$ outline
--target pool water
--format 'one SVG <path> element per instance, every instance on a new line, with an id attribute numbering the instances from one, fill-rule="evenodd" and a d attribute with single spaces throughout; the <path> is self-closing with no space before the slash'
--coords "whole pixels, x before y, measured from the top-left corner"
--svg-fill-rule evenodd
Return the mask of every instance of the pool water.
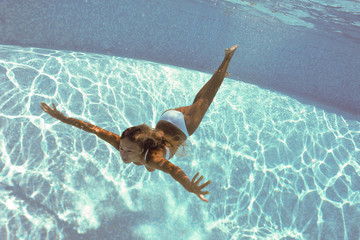
<path id="1" fill-rule="evenodd" d="M 0 220 L 0 239 L 360 239 L 360 233 L 360 123 L 303 103 L 282 94 L 228 78 L 224 82 L 199 128 L 189 140 L 185 156 L 177 156 L 170 160 L 180 167 L 191 179 L 198 171 L 212 182 L 207 188 L 210 192 L 208 205 L 187 192 L 167 174 L 157 171 L 150 174 L 143 166 L 123 165 L 118 151 L 93 135 L 62 123 L 42 112 L 39 102 L 55 103 L 58 109 L 69 116 L 87 121 L 119 134 L 128 127 L 144 123 L 154 127 L 161 113 L 167 109 L 190 104 L 198 91 L 211 76 L 208 74 L 152 62 L 94 54 L 0 45 Z"/>

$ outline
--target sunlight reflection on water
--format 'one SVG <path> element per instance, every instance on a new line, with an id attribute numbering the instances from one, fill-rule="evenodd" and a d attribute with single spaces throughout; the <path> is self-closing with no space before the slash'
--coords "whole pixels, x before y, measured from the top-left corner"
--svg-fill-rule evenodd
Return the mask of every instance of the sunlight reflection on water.
<path id="1" fill-rule="evenodd" d="M 191 103 L 196 93 L 209 78 L 208 74 L 144 61 L 91 54 L 0 46 L 0 149 L 0 171 L 1 239 L 26 238 L 74 238 L 84 235 L 93 240 L 100 236 L 109 239 L 125 238 L 130 239 L 236 239 L 266 238 L 327 239 L 359 239 L 360 179 L 359 173 L 360 145 L 360 123 L 329 113 L 310 105 L 304 105 L 289 97 L 230 79 L 225 80 L 214 102 L 196 133 L 188 140 L 189 148 L 185 157 L 176 157 L 171 161 L 182 168 L 191 178 L 198 171 L 213 182 L 208 186 L 210 204 L 205 204 L 189 193 L 164 173 L 149 173 L 142 167 L 123 165 L 117 151 L 90 134 L 60 123 L 42 112 L 39 106 L 40 102 L 56 103 L 59 110 L 70 116 L 82 119 L 119 134 L 127 127 L 145 122 L 153 126 L 162 112 L 167 109 Z"/>

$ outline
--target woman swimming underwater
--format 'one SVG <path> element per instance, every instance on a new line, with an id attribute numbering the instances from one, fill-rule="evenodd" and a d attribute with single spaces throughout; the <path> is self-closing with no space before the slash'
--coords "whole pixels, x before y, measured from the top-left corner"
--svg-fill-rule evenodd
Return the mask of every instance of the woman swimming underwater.
<path id="1" fill-rule="evenodd" d="M 100 138 L 109 143 L 120 152 L 121 157 L 124 163 L 128 164 L 132 162 L 137 165 L 144 165 L 148 171 L 152 172 L 157 169 L 169 174 L 177 181 L 188 191 L 195 194 L 203 201 L 209 202 L 204 196 L 210 193 L 202 190 L 210 184 L 210 180 L 202 184 L 203 176 L 199 177 L 199 172 L 190 180 L 180 167 L 175 165 L 169 161 L 175 154 L 180 146 L 195 132 L 212 102 L 227 73 L 227 68 L 232 57 L 238 46 L 236 45 L 228 49 L 225 49 L 225 56 L 220 66 L 207 83 L 200 89 L 191 105 L 168 110 L 163 113 L 160 118 L 154 130 L 145 124 L 128 128 L 122 132 L 121 136 L 86 122 L 66 116 L 55 108 L 55 104 L 52 109 L 46 103 L 41 103 L 41 109 L 53 117 L 65 123 L 76 127 L 88 132 L 96 134 Z"/>

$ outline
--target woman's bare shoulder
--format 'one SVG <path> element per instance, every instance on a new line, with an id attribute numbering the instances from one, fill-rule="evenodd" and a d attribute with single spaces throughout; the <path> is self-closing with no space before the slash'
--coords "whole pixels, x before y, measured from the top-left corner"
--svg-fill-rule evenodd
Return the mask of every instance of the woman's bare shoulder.
<path id="1" fill-rule="evenodd" d="M 132 162 L 136 165 L 144 165 L 144 163 L 136 162 Z"/>
<path id="2" fill-rule="evenodd" d="M 161 148 L 157 148 L 159 149 L 154 149 L 150 150 L 147 156 L 147 160 L 146 158 L 145 161 L 146 163 L 154 159 L 163 158 L 163 149 Z"/>

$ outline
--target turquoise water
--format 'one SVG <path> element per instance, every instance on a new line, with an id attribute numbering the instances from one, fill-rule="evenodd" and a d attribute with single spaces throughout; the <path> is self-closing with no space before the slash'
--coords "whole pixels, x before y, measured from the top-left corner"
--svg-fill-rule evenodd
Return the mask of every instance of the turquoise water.
<path id="1" fill-rule="evenodd" d="M 267 15 L 279 20 L 287 25 L 297 26 L 309 28 L 315 28 L 319 30 L 326 28 L 329 31 L 345 34 L 349 37 L 353 37 L 355 41 L 358 34 L 358 32 L 354 31 L 360 24 L 359 18 L 357 18 L 360 11 L 360 6 L 357 0 L 344 0 L 340 1 L 334 0 L 324 2 L 320 0 L 306 1 L 307 0 L 264 1 L 226 0 L 218 3 L 218 0 L 209 0 L 215 4 L 220 4 L 233 3 L 234 5 L 247 11 L 257 11 L 257 15 L 260 16 Z"/>
<path id="2" fill-rule="evenodd" d="M 176 66 L 212 74 L 222 59 L 222 50 L 235 44 L 239 44 L 239 48 L 229 67 L 232 79 L 237 80 L 280 92 L 293 97 L 317 103 L 339 112 L 360 116 L 360 44 L 360 7 L 359 0 L 284 0 L 280 1 L 266 0 L 152 0 L 46 0 L 26 1 L 0 0 L 0 44 L 82 52 L 88 52 L 146 60 Z"/>
<path id="3" fill-rule="evenodd" d="M 90 134 L 59 122 L 41 111 L 39 102 L 54 103 L 67 115 L 87 121 L 118 134 L 129 126 L 145 123 L 154 126 L 161 113 L 166 109 L 190 104 L 197 92 L 211 75 L 176 67 L 132 59 L 93 54 L 7 46 L 0 46 L 0 223 L 0 239 L 360 239 L 360 201 L 360 123 L 300 102 L 287 96 L 227 78 L 199 128 L 188 141 L 187 155 L 174 157 L 171 161 L 181 167 L 190 178 L 198 171 L 213 182 L 207 187 L 210 192 L 208 205 L 187 192 L 168 175 L 158 171 L 150 173 L 140 166 L 122 164 L 119 153 L 109 145 Z"/>

